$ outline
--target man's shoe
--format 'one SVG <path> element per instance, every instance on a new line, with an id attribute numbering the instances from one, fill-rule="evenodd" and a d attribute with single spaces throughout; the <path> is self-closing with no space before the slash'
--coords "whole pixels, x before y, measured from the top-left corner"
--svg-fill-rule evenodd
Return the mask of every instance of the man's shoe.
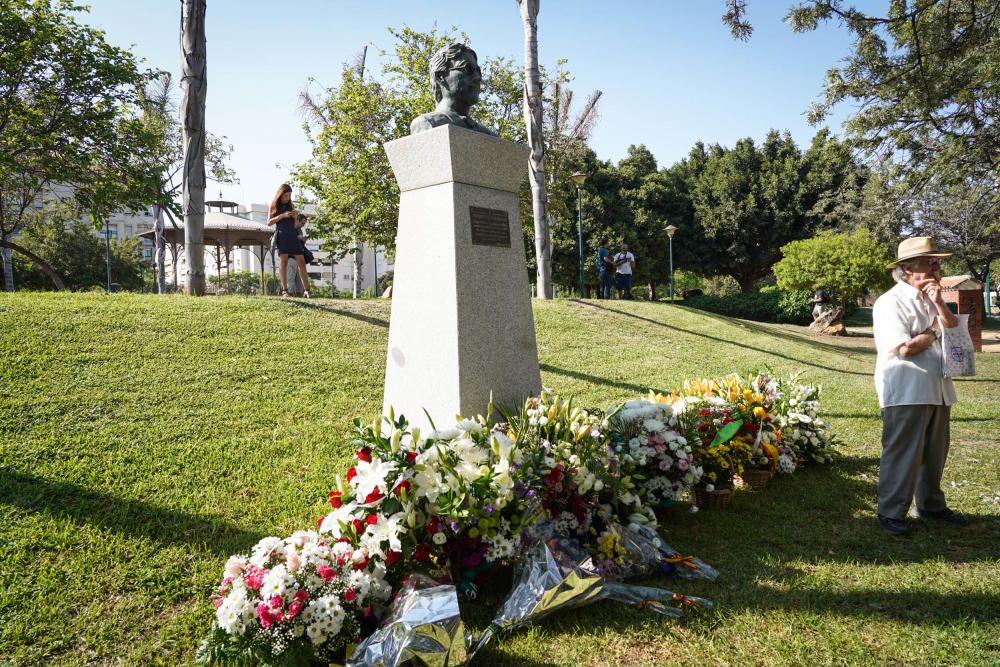
<path id="1" fill-rule="evenodd" d="M 898 536 L 906 535 L 910 532 L 910 528 L 901 520 L 878 515 L 878 522 L 881 528 L 882 528 L 891 535 Z"/>
<path id="2" fill-rule="evenodd" d="M 969 519 L 965 515 L 955 512 L 949 508 L 944 509 L 936 512 L 924 511 L 917 510 L 918 517 L 922 519 L 931 519 L 959 526 L 965 526 L 969 523 Z"/>

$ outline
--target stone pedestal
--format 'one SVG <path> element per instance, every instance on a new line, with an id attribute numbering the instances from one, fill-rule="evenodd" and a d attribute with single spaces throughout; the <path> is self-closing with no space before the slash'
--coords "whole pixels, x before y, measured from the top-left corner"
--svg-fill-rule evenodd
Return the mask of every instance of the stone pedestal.
<path id="1" fill-rule="evenodd" d="M 397 245 L 383 407 L 385 414 L 390 406 L 412 424 L 425 429 L 430 426 L 425 411 L 439 429 L 453 425 L 457 415 L 470 416 L 484 414 L 492 392 L 495 405 L 515 407 L 541 387 L 523 237 L 519 216 L 518 188 L 525 175 L 529 148 L 449 124 L 387 143 L 385 148 L 401 191 Z"/>

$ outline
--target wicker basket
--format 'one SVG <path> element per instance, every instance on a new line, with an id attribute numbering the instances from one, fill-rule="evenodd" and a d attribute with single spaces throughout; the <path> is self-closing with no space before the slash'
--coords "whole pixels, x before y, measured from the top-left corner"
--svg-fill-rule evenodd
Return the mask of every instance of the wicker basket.
<path id="1" fill-rule="evenodd" d="M 731 502 L 733 491 L 731 488 L 720 489 L 708 491 L 703 488 L 697 487 L 694 490 L 695 505 L 700 509 L 716 509 L 728 507 Z"/>
<path id="2" fill-rule="evenodd" d="M 771 473 L 770 469 L 754 469 L 746 468 L 740 475 L 745 484 L 754 490 L 761 490 L 765 488 L 771 477 Z"/>

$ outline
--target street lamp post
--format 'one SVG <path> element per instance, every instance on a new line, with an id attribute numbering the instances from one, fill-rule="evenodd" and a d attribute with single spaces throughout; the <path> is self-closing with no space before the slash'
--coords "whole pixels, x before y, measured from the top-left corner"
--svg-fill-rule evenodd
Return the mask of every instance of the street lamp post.
<path id="1" fill-rule="evenodd" d="M 674 303 L 674 273 L 672 255 L 672 239 L 678 228 L 672 225 L 669 225 L 663 229 L 668 234 L 669 250 L 669 270 L 670 274 L 669 281 L 669 294 L 671 303 Z"/>
<path id="2" fill-rule="evenodd" d="M 579 297 L 584 299 L 584 257 L 582 227 L 582 186 L 587 179 L 587 175 L 578 171 L 571 176 L 576 185 L 578 197 L 578 236 L 579 258 Z"/>

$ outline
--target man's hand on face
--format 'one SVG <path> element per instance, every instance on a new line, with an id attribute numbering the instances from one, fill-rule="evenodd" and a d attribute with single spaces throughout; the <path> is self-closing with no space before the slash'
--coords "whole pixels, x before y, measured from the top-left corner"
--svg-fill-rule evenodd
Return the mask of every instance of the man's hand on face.
<path id="1" fill-rule="evenodd" d="M 915 286 L 930 298 L 934 302 L 936 303 L 943 300 L 940 283 L 936 279 L 929 278 L 918 281 Z"/>

